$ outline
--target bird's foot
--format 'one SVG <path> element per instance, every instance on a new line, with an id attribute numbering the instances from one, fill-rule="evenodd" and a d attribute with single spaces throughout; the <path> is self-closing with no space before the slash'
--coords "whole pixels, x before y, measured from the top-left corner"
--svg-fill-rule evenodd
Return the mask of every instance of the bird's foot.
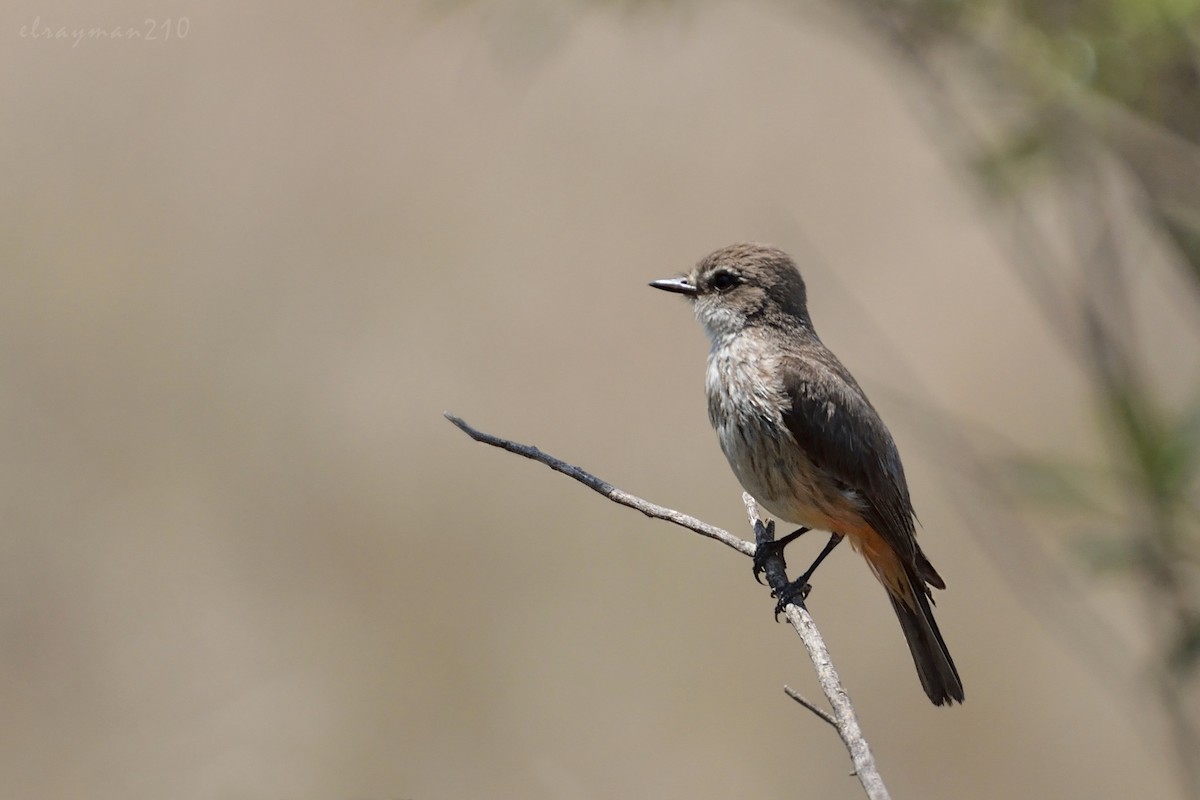
<path id="1" fill-rule="evenodd" d="M 778 616 L 783 612 L 787 605 L 792 604 L 803 606 L 806 599 L 812 589 L 807 574 L 787 584 L 779 591 L 772 594 L 778 599 L 775 608 L 775 617 L 778 621 Z"/>
<path id="2" fill-rule="evenodd" d="M 774 522 L 770 521 L 764 528 L 761 524 L 756 526 L 756 549 L 753 558 L 753 573 L 757 582 L 762 583 L 761 575 L 766 569 L 767 562 L 777 555 L 783 561 L 785 547 L 810 529 L 805 526 L 778 540 L 773 539 Z M 783 565 L 786 569 L 786 561 Z"/>

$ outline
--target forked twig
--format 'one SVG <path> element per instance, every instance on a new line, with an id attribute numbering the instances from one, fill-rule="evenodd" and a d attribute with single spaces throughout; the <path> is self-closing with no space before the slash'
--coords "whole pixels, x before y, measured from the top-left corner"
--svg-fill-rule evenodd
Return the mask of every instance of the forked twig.
<path id="1" fill-rule="evenodd" d="M 831 714 L 803 696 L 789 686 L 785 685 L 784 690 L 786 694 L 802 706 L 833 727 L 837 728 L 837 721 Z"/>

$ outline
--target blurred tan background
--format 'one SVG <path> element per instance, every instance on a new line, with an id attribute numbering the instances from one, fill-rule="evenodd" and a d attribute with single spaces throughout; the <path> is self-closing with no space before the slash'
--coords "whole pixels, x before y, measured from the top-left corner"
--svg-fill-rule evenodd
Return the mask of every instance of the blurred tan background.
<path id="1" fill-rule="evenodd" d="M 747 535 L 738 490 L 707 424 L 701 391 L 706 342 L 684 303 L 645 287 L 735 239 L 771 240 L 802 258 L 817 328 L 874 397 L 904 454 L 928 552 L 949 583 L 938 616 L 964 677 L 969 702 L 949 711 L 928 705 L 883 594 L 848 550 L 822 570 L 811 602 L 895 797 L 1169 797 L 1175 788 L 1158 726 L 1133 714 L 1020 600 L 947 497 L 948 468 L 894 388 L 930 397 L 960 420 L 984 420 L 1015 442 L 1066 453 L 1085 448 L 1092 429 L 1078 371 L 1051 338 L 919 123 L 891 66 L 830 19 L 759 4 L 632 16 L 539 3 L 469 6 L 443 14 L 409 3 L 107 3 L 10 5 L 1 17 L 3 268 L 0 314 L 3 555 L 0 559 L 0 797 L 357 799 L 860 796 L 834 733 L 783 696 L 783 683 L 817 695 L 804 652 L 743 560 L 720 546 L 616 506 L 544 468 L 471 442 L 440 417 L 447 408 L 491 432 L 536 444 L 628 490 Z M 186 17 L 186 39 L 70 42 L 21 37 L 22 26 L 128 26 Z"/>

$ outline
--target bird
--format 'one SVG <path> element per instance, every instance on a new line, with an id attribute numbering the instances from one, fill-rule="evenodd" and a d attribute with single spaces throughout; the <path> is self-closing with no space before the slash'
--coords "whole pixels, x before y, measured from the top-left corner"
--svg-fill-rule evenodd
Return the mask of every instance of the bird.
<path id="1" fill-rule="evenodd" d="M 808 310 L 806 286 L 796 263 L 785 251 L 767 244 L 744 242 L 724 247 L 703 258 L 685 276 L 651 281 L 654 288 L 686 296 L 711 342 L 705 378 L 708 414 L 722 450 L 741 486 L 775 517 L 801 527 L 792 534 L 756 549 L 755 574 L 762 570 L 766 552 L 781 552 L 788 543 L 812 528 L 830 533 L 829 543 L 806 572 L 778 595 L 779 607 L 808 595 L 811 573 L 844 538 L 860 553 L 887 593 L 909 647 L 923 689 L 935 706 L 964 702 L 963 684 L 932 613 L 932 591 L 946 585 L 917 542 L 914 511 L 899 453 L 891 433 L 853 376 L 818 337 Z"/>

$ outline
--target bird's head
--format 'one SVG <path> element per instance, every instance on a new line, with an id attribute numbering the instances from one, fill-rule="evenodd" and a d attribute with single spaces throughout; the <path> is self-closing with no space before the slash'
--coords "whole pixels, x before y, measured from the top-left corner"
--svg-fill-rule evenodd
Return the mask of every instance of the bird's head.
<path id="1" fill-rule="evenodd" d="M 807 310 L 805 285 L 794 261 L 784 251 L 772 246 L 754 243 L 739 243 L 720 249 L 703 258 L 686 276 L 653 281 L 649 284 L 656 288 L 684 295 L 691 301 L 697 317 L 711 339 L 734 334 L 753 324 L 798 324 L 812 329 Z"/>

